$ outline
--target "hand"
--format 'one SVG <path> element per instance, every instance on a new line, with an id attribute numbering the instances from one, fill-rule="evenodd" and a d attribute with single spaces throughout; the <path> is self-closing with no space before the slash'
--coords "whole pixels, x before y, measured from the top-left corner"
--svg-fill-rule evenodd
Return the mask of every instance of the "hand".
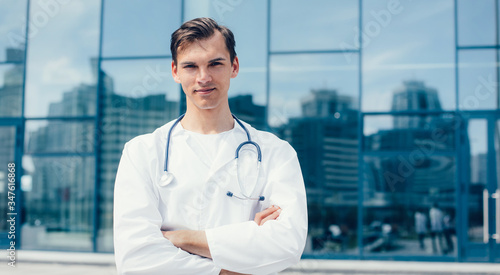
<path id="1" fill-rule="evenodd" d="M 247 274 L 238 273 L 222 269 L 219 274 L 220 275 L 245 275 Z"/>
<path id="2" fill-rule="evenodd" d="M 255 222 L 260 226 L 262 225 L 269 220 L 274 220 L 279 216 L 281 212 L 281 208 L 277 206 L 272 206 L 260 212 L 255 215 L 254 222 Z"/>
<path id="3" fill-rule="evenodd" d="M 205 231 L 185 230 L 178 230 L 176 231 L 162 231 L 163 236 L 169 240 L 173 245 L 183 250 L 193 254 L 208 258 L 211 258 L 211 256 L 206 237 Z"/>

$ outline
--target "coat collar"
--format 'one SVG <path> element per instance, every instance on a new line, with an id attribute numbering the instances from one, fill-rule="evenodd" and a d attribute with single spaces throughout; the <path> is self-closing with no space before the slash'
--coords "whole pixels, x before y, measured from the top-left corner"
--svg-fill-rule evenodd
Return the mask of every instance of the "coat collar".
<path id="1" fill-rule="evenodd" d="M 234 131 L 224 138 L 219 146 L 218 154 L 215 157 L 212 163 L 210 163 L 209 158 L 199 144 L 195 142 L 192 138 L 190 138 L 188 133 L 179 122 L 172 131 L 171 138 L 171 146 L 181 146 L 179 141 L 191 151 L 191 153 L 198 157 L 209 169 L 208 178 L 209 179 L 219 171 L 223 167 L 235 158 L 236 148 L 243 142 L 248 140 L 245 130 L 234 120 Z M 169 130 L 170 130 L 175 120 L 166 124 L 163 133 L 166 142 Z M 245 127 L 250 131 L 250 126 L 245 123 Z"/>

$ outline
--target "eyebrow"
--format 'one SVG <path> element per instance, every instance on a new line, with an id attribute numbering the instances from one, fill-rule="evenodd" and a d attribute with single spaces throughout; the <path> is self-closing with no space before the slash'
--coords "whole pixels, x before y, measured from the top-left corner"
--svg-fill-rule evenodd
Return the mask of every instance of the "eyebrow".
<path id="1" fill-rule="evenodd" d="M 208 63 L 212 63 L 220 61 L 225 61 L 226 59 L 222 57 L 219 57 L 208 61 Z M 188 65 L 196 65 L 196 63 L 191 61 L 186 61 L 179 63 L 183 66 Z"/>
<path id="2" fill-rule="evenodd" d="M 216 58 L 209 61 L 208 63 L 211 63 L 219 61 L 225 61 L 226 59 L 222 57 L 218 57 L 220 58 Z"/>

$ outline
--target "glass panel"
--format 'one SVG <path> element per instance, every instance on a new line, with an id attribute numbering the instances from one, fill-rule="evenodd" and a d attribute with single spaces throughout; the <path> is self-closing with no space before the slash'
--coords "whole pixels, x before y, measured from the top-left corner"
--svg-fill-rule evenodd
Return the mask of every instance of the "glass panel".
<path id="1" fill-rule="evenodd" d="M 323 0 L 305 1 L 276 0 L 271 2 L 271 51 L 278 51 L 312 50 L 353 49 L 359 48 L 359 30 L 358 26 L 359 18 L 359 10 L 358 1 L 343 0 L 327 1 Z M 299 18 L 306 20 L 294 20 Z"/>
<path id="2" fill-rule="evenodd" d="M 170 35 L 178 27 L 181 22 L 181 0 L 170 1 L 152 0 L 141 1 L 137 0 L 132 1 L 106 0 L 104 8 L 103 47 L 102 51 L 104 57 L 119 56 L 143 56 L 170 55 Z"/>
<path id="3" fill-rule="evenodd" d="M 265 113 L 267 100 L 266 94 L 267 38 L 267 1 L 260 0 L 256 1 L 229 1 L 223 4 L 221 1 L 187 0 L 185 3 L 185 19 L 189 20 L 194 18 L 207 16 L 212 17 L 222 24 L 231 29 L 235 37 L 237 54 L 240 64 L 239 76 L 231 80 L 231 87 L 229 91 L 229 104 L 232 112 L 240 119 L 259 129 L 266 129 Z M 249 25 L 247 22 L 253 22 Z"/>
<path id="4" fill-rule="evenodd" d="M 29 43 L 28 55 L 30 60 L 27 64 L 25 115 L 31 117 L 60 116 L 86 116 L 95 114 L 97 58 L 98 54 L 99 42 L 100 0 L 73 0 L 61 7 L 56 15 L 50 17 L 46 13 L 43 6 L 37 5 L 32 5 L 30 11 L 30 21 L 45 20 L 44 28 L 38 28 Z"/>
<path id="5" fill-rule="evenodd" d="M 15 154 L 16 128 L 14 127 L 10 127 L 0 126 L 0 232 L 4 233 L 8 231 L 9 226 L 7 222 L 7 213 L 12 212 L 8 210 L 8 196 L 9 170 L 8 163 L 14 163 L 15 158 Z M 21 167 L 15 167 L 16 173 L 20 173 Z M 20 186 L 16 184 L 15 186 L 17 190 Z M 4 242 L 0 239 L 0 243 Z"/>
<path id="6" fill-rule="evenodd" d="M 94 139 L 95 135 L 94 122 L 82 123 L 78 122 L 37 120 L 35 121 L 26 121 L 25 153 L 56 153 L 60 152 L 69 153 L 86 153 L 94 151 Z"/>
<path id="7" fill-rule="evenodd" d="M 455 131 L 460 121 L 456 119 L 453 115 L 446 114 L 444 115 L 399 115 L 391 116 L 387 115 L 373 116 L 365 116 L 364 127 L 364 146 L 366 151 L 395 151 L 414 150 L 412 157 L 417 159 L 422 157 L 423 155 L 428 156 L 433 154 L 437 151 L 453 151 L 455 148 Z"/>
<path id="8" fill-rule="evenodd" d="M 433 254 L 437 255 L 455 253 L 456 242 L 454 222 L 455 218 L 455 179 L 456 165 L 454 157 L 432 155 L 421 158 L 418 162 L 410 163 L 411 154 L 401 154 L 397 156 L 383 157 L 365 156 L 363 191 L 364 201 L 363 244 L 366 254 L 403 255 L 426 255 Z"/>
<path id="9" fill-rule="evenodd" d="M 488 165 L 487 160 L 487 120 L 470 120 L 468 124 L 467 135 L 467 142 L 464 144 L 470 149 L 465 152 L 469 153 L 470 165 L 466 171 L 469 172 L 468 179 L 469 179 L 468 194 L 468 202 L 467 206 L 468 210 L 468 223 L 467 234 L 469 242 L 483 242 L 483 227 L 484 223 L 483 218 L 483 191 L 487 186 L 487 169 Z"/>
<path id="10" fill-rule="evenodd" d="M 454 19 L 453 0 L 436 1 L 432 0 L 410 1 L 397 1 L 375 0 L 363 2 L 363 35 L 363 89 L 362 107 L 364 111 L 391 111 L 395 110 L 394 102 L 398 93 L 407 90 L 427 92 L 434 102 L 426 106 L 413 107 L 413 109 L 438 111 L 443 109 L 448 110 L 455 110 L 455 75 L 454 64 L 455 60 Z M 387 3 L 401 3 L 398 5 L 391 5 Z"/>
<path id="11" fill-rule="evenodd" d="M 171 59 L 159 59 L 155 60 L 137 60 L 107 61 L 102 63 L 102 84 L 104 96 L 102 102 L 102 130 L 100 174 L 100 210 L 98 240 L 98 251 L 113 251 L 112 228 L 112 221 L 113 191 L 116 172 L 124 144 L 135 136 L 151 132 L 171 120 L 179 116 L 180 86 L 173 81 L 170 71 Z"/>
<path id="12" fill-rule="evenodd" d="M 467 51 L 460 51 L 459 56 L 459 108 L 463 110 L 472 110 L 495 109 L 499 109 L 498 96 L 498 89 L 496 65 L 496 54 L 495 50 L 469 50 Z"/>
<path id="13" fill-rule="evenodd" d="M 0 117 L 18 117 L 22 115 L 22 95 L 23 85 L 24 65 L 20 64 L 13 64 L 11 65 L 0 65 Z"/>
<path id="14" fill-rule="evenodd" d="M 292 145 L 297 152 L 305 182 L 308 196 L 309 222 L 309 241 L 305 253 L 310 254 L 336 253 L 351 254 L 358 254 L 357 245 L 358 158 L 358 138 L 357 134 L 358 120 L 357 104 L 358 90 L 358 67 L 349 65 L 341 54 L 318 54 L 314 55 L 273 56 L 271 63 L 271 89 L 269 122 L 273 131 Z"/>
<path id="15" fill-rule="evenodd" d="M 86 251 L 92 251 L 93 211 L 95 161 L 93 157 L 82 158 L 77 156 L 60 158 L 34 157 L 25 154 L 23 158 L 24 175 L 21 181 L 21 188 L 23 192 L 24 222 L 21 228 L 21 249 L 44 249 Z"/>
<path id="16" fill-rule="evenodd" d="M 0 26 L 2 26 L 0 29 L 0 62 L 19 62 L 24 60 L 24 52 L 26 41 L 26 19 L 27 7 L 26 0 L 5 0 L 0 2 Z"/>
<path id="17" fill-rule="evenodd" d="M 470 0 L 458 0 L 457 2 L 458 42 L 460 46 L 475 45 L 495 45 L 495 0 L 484 0 L 480 1 Z"/>

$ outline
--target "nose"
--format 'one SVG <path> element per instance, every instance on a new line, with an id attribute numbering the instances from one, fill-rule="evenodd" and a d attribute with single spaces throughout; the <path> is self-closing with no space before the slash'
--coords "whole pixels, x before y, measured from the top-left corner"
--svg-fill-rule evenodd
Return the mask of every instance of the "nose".
<path id="1" fill-rule="evenodd" d="M 201 84 L 203 84 L 211 82 L 212 79 L 210 74 L 208 70 L 209 69 L 204 68 L 200 68 L 197 78 L 197 82 Z"/>

